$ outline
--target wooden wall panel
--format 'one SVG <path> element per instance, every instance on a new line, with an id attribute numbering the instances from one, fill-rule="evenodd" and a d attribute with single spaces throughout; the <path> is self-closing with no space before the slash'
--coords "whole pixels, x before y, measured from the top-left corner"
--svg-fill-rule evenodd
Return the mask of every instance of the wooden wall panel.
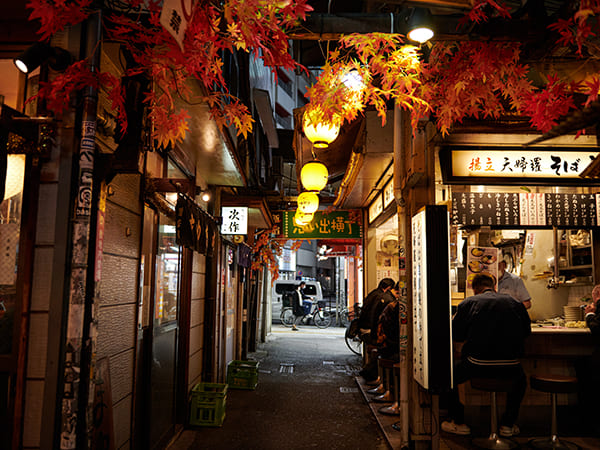
<path id="1" fill-rule="evenodd" d="M 132 393 L 133 372 L 134 358 L 134 353 L 133 348 L 124 352 L 111 357 L 110 362 L 111 392 L 113 403 L 117 403 Z"/>
<path id="2" fill-rule="evenodd" d="M 54 249 L 51 247 L 39 247 L 34 250 L 34 264 L 32 284 L 31 300 L 30 311 L 48 311 L 49 307 L 52 280 Z"/>
<path id="3" fill-rule="evenodd" d="M 30 315 L 30 328 L 28 345 L 27 364 L 27 376 L 31 378 L 44 378 L 46 370 L 47 349 L 48 339 L 48 313 L 35 313 Z"/>
<path id="4" fill-rule="evenodd" d="M 44 380 L 29 380 L 26 382 L 25 397 L 24 429 L 22 444 L 24 448 L 40 447 L 40 432 L 42 420 L 42 411 L 44 384 Z"/>
<path id="5" fill-rule="evenodd" d="M 38 212 L 36 234 L 36 244 L 53 244 L 55 237 L 55 225 L 58 197 L 57 199 L 58 185 L 56 184 L 41 184 L 39 191 Z M 61 201 L 69 201 L 64 199 Z"/>
<path id="6" fill-rule="evenodd" d="M 108 201 L 107 202 L 104 251 L 105 254 L 120 255 L 135 258 L 139 257 L 140 230 L 141 220 L 140 215 Z"/>
<path id="7" fill-rule="evenodd" d="M 135 301 L 137 297 L 138 285 L 138 271 L 139 259 L 121 257 L 108 254 L 104 254 L 103 259 L 102 269 L 101 292 L 100 305 L 103 306 L 131 303 Z"/>
<path id="8" fill-rule="evenodd" d="M 114 437 L 115 446 L 117 449 L 130 448 L 131 418 L 132 396 L 127 396 L 127 397 L 113 405 L 113 418 L 115 434 Z"/>
<path id="9" fill-rule="evenodd" d="M 106 356 L 110 357 L 118 353 L 133 349 L 134 345 L 136 318 L 136 304 L 125 305 L 113 306 L 100 308 L 98 320 L 98 334 L 97 357 L 99 359 Z"/>
<path id="10" fill-rule="evenodd" d="M 140 213 L 142 209 L 141 207 L 140 194 L 140 182 L 141 176 L 138 174 L 119 174 L 113 179 L 109 185 L 108 200 L 113 203 L 135 212 Z"/>

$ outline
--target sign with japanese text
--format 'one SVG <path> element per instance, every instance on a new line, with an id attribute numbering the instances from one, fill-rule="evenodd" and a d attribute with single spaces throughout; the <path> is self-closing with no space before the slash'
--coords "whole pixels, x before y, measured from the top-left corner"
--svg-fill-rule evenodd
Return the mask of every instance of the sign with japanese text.
<path id="1" fill-rule="evenodd" d="M 291 211 L 284 212 L 283 229 L 284 236 L 291 239 L 335 239 L 362 238 L 362 229 L 360 223 L 360 211 L 337 210 L 327 213 L 320 211 L 315 212 L 313 220 L 306 227 L 302 228 L 295 225 L 293 220 L 295 212 Z"/>
<path id="2" fill-rule="evenodd" d="M 383 194 L 379 193 L 372 202 L 369 206 L 368 211 L 369 223 L 371 223 L 382 213 L 384 208 L 382 195 Z"/>
<path id="3" fill-rule="evenodd" d="M 247 235 L 248 217 L 248 207 L 222 207 L 222 217 L 221 234 L 228 235 Z"/>
<path id="4" fill-rule="evenodd" d="M 561 194 L 539 193 L 487 193 L 463 192 L 452 194 L 452 225 L 459 225 L 518 227 L 596 227 L 600 222 L 599 212 L 600 194 L 575 194 L 567 193 Z"/>
<path id="5" fill-rule="evenodd" d="M 383 191 L 383 205 L 384 209 L 386 208 L 391 204 L 394 199 L 394 186 L 393 179 L 390 179 L 390 180 L 384 188 Z"/>
<path id="6" fill-rule="evenodd" d="M 160 20 L 161 25 L 170 33 L 177 42 L 182 50 L 183 52 L 183 41 L 185 36 L 185 32 L 188 25 L 192 18 L 192 14 L 195 0 L 164 0 L 163 7 L 161 11 Z"/>
<path id="7" fill-rule="evenodd" d="M 598 150 L 586 149 L 543 148 L 527 149 L 510 147 L 504 148 L 495 147 L 491 148 L 453 148 L 445 147 L 441 154 L 444 175 L 448 182 L 460 181 L 466 184 L 482 184 L 482 178 L 509 183 L 511 178 L 515 182 L 522 182 L 525 178 L 529 184 L 545 181 L 578 183 L 587 182 L 579 176 L 598 154 Z"/>

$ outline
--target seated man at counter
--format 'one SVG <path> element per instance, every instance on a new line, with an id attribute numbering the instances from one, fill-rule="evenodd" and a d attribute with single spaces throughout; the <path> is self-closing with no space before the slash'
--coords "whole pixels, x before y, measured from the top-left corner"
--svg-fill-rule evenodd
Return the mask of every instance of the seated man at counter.
<path id="1" fill-rule="evenodd" d="M 454 365 L 454 387 L 447 397 L 448 420 L 441 423 L 442 430 L 450 433 L 466 435 L 471 433 L 464 420 L 464 407 L 460 401 L 457 386 L 473 378 L 489 378 L 513 380 L 513 388 L 507 395 L 506 410 L 500 421 L 500 435 L 507 437 L 520 433 L 515 424 L 527 384 L 526 377 L 518 358 L 522 356 L 524 349 L 524 340 L 531 332 L 531 324 L 529 316 L 523 304 L 509 295 L 496 292 L 494 280 L 488 275 L 478 274 L 473 278 L 472 287 L 475 295 L 468 297 L 458 305 L 457 311 L 452 320 L 453 339 L 458 342 L 464 342 L 460 360 Z"/>
<path id="2" fill-rule="evenodd" d="M 507 293 L 522 303 L 525 307 L 527 309 L 531 308 L 531 297 L 522 280 L 519 276 L 506 271 L 507 263 L 501 259 L 498 264 L 499 275 L 498 286 L 498 293 Z"/>

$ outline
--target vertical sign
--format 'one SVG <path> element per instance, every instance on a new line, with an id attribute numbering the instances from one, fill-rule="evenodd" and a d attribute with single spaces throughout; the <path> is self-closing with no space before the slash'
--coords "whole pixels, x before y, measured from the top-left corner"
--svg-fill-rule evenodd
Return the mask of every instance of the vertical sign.
<path id="1" fill-rule="evenodd" d="M 183 41 L 185 36 L 185 32 L 190 21 L 191 21 L 193 9 L 195 4 L 195 0 L 164 0 L 163 6 L 160 17 L 160 24 L 172 35 L 179 45 L 183 52 Z"/>
<path id="2" fill-rule="evenodd" d="M 450 281 L 449 234 L 449 215 L 445 206 L 428 205 L 412 217 L 413 274 L 413 376 L 420 385 L 434 393 L 440 393 L 446 391 L 453 385 L 452 364 L 451 302 Z"/>
<path id="3" fill-rule="evenodd" d="M 425 306 L 425 300 L 427 297 L 427 259 L 425 225 L 425 210 L 421 210 L 412 219 L 413 289 L 413 365 L 414 377 L 417 382 L 426 388 L 429 382 L 428 377 L 429 370 L 428 365 L 426 338 L 428 332 L 427 327 L 427 309 Z"/>
<path id="4" fill-rule="evenodd" d="M 222 219 L 221 234 L 228 235 L 247 235 L 248 215 L 248 207 L 222 207 Z"/>

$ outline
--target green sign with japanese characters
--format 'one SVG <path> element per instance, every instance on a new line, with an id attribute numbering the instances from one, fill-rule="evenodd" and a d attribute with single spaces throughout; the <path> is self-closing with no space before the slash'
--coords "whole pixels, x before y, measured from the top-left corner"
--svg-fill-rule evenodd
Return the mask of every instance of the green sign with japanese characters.
<path id="1" fill-rule="evenodd" d="M 283 215 L 283 233 L 285 237 L 292 239 L 341 239 L 362 238 L 361 218 L 360 211 L 354 210 L 350 211 L 344 210 L 331 211 L 333 212 L 318 211 L 314 214 L 314 218 L 309 224 L 304 227 L 300 227 L 294 224 L 294 219 L 295 211 L 286 211 Z"/>

